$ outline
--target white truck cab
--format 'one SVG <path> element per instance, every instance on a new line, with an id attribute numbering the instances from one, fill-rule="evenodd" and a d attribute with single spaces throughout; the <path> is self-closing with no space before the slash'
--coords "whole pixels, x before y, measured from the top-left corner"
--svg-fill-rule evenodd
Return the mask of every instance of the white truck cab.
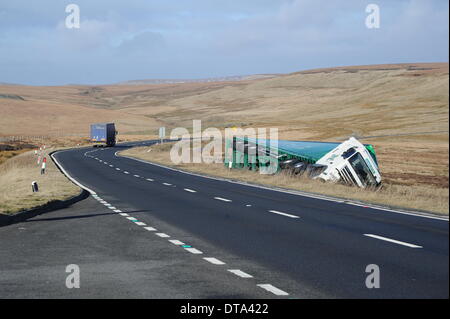
<path id="1" fill-rule="evenodd" d="M 326 169 L 319 175 L 315 177 L 315 178 L 327 181 L 341 181 L 347 184 L 354 185 L 362 188 L 373 187 L 378 187 L 381 183 L 381 176 L 378 165 L 375 159 L 363 144 L 353 137 L 350 138 L 350 139 L 342 143 L 317 161 L 316 164 L 325 165 Z"/>

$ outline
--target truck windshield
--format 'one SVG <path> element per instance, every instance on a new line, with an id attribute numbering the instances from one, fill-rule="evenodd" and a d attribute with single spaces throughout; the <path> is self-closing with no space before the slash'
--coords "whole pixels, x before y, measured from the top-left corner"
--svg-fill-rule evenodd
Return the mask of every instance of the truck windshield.
<path id="1" fill-rule="evenodd" d="M 366 186 L 376 186 L 377 184 L 375 177 L 373 175 L 367 166 L 362 156 L 358 153 L 357 153 L 349 159 L 349 161 L 356 173 L 359 177 L 362 183 Z"/>

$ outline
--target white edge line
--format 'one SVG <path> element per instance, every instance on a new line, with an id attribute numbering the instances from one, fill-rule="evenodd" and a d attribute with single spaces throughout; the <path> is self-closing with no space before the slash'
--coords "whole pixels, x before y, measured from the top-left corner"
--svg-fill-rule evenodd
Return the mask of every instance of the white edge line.
<path id="1" fill-rule="evenodd" d="M 92 190 L 82 184 L 74 179 L 62 166 L 57 160 L 55 157 L 56 154 L 62 152 L 68 151 L 70 150 L 66 150 L 64 151 L 58 151 L 56 152 L 51 154 L 51 157 L 60 170 L 67 176 L 70 180 L 81 188 L 87 191 L 92 195 L 96 195 L 96 193 Z"/>
<path id="2" fill-rule="evenodd" d="M 413 244 L 408 243 L 396 240 L 389 238 L 384 237 L 372 234 L 364 234 L 364 236 L 370 237 L 376 239 L 393 243 L 405 246 L 412 248 L 422 248 L 424 247 L 420 246 Z"/>
<path id="3" fill-rule="evenodd" d="M 122 157 L 163 168 L 185 174 L 199 177 L 209 179 L 250 187 L 262 189 L 276 192 L 285 193 L 298 196 L 333 202 L 350 204 L 351 205 L 364 205 L 344 199 L 335 198 L 318 195 L 309 194 L 301 191 L 291 191 L 251 184 L 245 182 L 235 181 L 223 178 L 213 177 L 185 171 L 178 169 L 173 168 L 163 165 L 139 159 L 124 155 L 118 156 L 119 151 L 115 152 L 115 157 Z M 377 210 L 390 212 L 399 214 L 408 215 L 425 218 L 445 221 L 449 222 L 449 218 L 442 217 L 438 216 L 427 215 L 423 213 L 419 212 L 408 212 L 395 210 L 376 206 L 371 206 L 370 204 L 366 204 L 363 206 L 367 206 L 372 209 Z"/>

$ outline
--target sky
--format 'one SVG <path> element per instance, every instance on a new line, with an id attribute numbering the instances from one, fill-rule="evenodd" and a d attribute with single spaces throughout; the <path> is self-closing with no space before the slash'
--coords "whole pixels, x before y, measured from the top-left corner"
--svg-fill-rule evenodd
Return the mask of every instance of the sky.
<path id="1" fill-rule="evenodd" d="M 0 0 L 0 82 L 36 85 L 104 84 L 143 79 L 193 79 L 255 74 L 286 73 L 322 67 L 392 63 L 429 62 L 448 62 L 449 46 L 449 5 L 447 0 L 215 0 L 33 0 Z M 80 10 L 80 28 L 66 28 L 67 8 L 68 4 L 76 4 Z M 367 8 L 369 4 L 376 4 L 380 11 L 380 28 L 366 28 Z"/>

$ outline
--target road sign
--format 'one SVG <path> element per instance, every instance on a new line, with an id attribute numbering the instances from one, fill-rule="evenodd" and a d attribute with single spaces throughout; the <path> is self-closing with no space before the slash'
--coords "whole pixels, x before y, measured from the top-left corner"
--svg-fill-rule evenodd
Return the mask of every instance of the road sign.
<path id="1" fill-rule="evenodd" d="M 165 127 L 160 127 L 159 130 L 159 137 L 161 140 L 161 144 L 162 142 L 162 141 L 165 137 Z"/>

